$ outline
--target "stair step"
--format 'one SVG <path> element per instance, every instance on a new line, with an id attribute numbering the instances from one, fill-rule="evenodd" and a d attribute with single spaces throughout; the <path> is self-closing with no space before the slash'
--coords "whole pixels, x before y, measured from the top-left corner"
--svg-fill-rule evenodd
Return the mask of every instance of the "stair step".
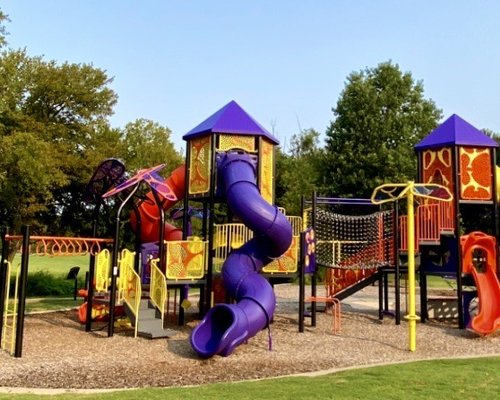
<path id="1" fill-rule="evenodd" d="M 145 331 L 150 331 L 158 329 L 163 329 L 161 319 L 142 319 L 140 315 L 139 317 L 138 330 Z"/>
<path id="2" fill-rule="evenodd" d="M 154 307 L 150 305 L 150 300 L 148 299 L 141 299 L 140 302 L 139 308 L 141 309 L 145 309 L 152 308 Z"/>
<path id="3" fill-rule="evenodd" d="M 172 329 L 155 329 L 157 330 L 148 331 L 144 331 L 138 330 L 138 336 L 139 336 L 150 339 L 169 338 L 173 337 L 174 336 L 179 333 L 179 332 Z"/>
<path id="4" fill-rule="evenodd" d="M 157 319 L 157 311 L 154 309 L 139 309 L 139 317 L 141 320 L 144 319 L 153 319 L 151 320 Z"/>
<path id="5" fill-rule="evenodd" d="M 162 325 L 162 321 L 157 310 L 151 306 L 148 299 L 142 299 L 140 303 L 138 326 L 138 336 L 150 339 L 168 338 L 175 336 L 179 332 L 172 329 L 163 329 Z M 130 312 L 129 308 L 125 303 L 125 308 L 127 315 L 134 326 L 136 322 L 135 317 L 132 312 Z"/>

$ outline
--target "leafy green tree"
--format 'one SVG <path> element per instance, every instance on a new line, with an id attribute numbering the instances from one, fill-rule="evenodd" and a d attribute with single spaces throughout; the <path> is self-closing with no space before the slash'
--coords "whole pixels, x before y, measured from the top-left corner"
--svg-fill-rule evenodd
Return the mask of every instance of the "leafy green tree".
<path id="1" fill-rule="evenodd" d="M 326 132 L 326 152 L 322 171 L 321 184 L 329 195 L 360 197 L 369 197 L 375 187 L 383 183 L 394 182 L 403 182 L 416 176 L 416 160 L 413 147 L 418 142 L 436 126 L 442 114 L 433 101 L 424 98 L 424 90 L 422 82 L 415 82 L 410 72 L 401 72 L 399 65 L 385 62 L 373 68 L 351 73 L 336 105 L 333 109 L 334 118 Z"/>
<path id="2" fill-rule="evenodd" d="M 277 175 L 276 192 L 277 204 L 285 208 L 288 215 L 300 215 L 301 199 L 302 194 L 309 197 L 316 188 L 319 173 L 320 163 L 322 156 L 322 151 L 319 147 L 319 133 L 312 129 L 308 129 L 301 132 L 300 134 L 292 136 L 291 145 L 289 154 L 283 153 L 280 149 L 277 153 Z"/>
<path id="3" fill-rule="evenodd" d="M 1 8 L 0 11 L 0 48 L 2 48 L 6 43 L 6 38 L 5 38 L 7 34 L 6 28 L 4 24 L 4 22 L 5 22 L 9 21 L 8 16 L 1 11 Z"/>
<path id="4" fill-rule="evenodd" d="M 52 155 L 50 144 L 37 138 L 36 134 L 29 132 L 15 132 L 11 135 L 0 137 L 0 169 L 2 178 L 0 180 L 0 209 L 2 213 L 2 222 L 8 222 L 10 226 L 17 228 L 23 223 L 28 224 L 36 224 L 35 217 L 41 212 L 46 211 L 46 205 L 54 200 L 52 190 L 66 183 L 68 178 L 61 172 L 59 160 Z M 44 160 L 42 168 L 40 160 Z"/>
<path id="5" fill-rule="evenodd" d="M 175 149 L 171 140 L 171 133 L 170 129 L 150 120 L 144 119 L 137 119 L 136 121 L 128 123 L 123 130 L 122 135 L 123 145 L 125 149 L 123 156 L 128 171 L 133 171 L 154 166 L 163 163 L 167 164 L 162 174 L 165 175 L 183 163 L 183 156 Z"/>
<path id="6" fill-rule="evenodd" d="M 90 226 L 90 209 L 82 200 L 84 189 L 96 166 L 105 158 L 113 157 L 122 159 L 130 172 L 161 163 L 167 162 L 166 174 L 182 162 L 182 158 L 175 150 L 170 138 L 170 130 L 151 121 L 141 119 L 129 124 L 123 129 L 112 128 L 108 122 L 118 97 L 110 87 L 112 80 L 105 71 L 90 64 L 59 63 L 28 55 L 25 49 L 0 49 L 0 222 L 18 232 L 20 224 L 31 223 L 35 230 L 60 234 L 87 234 Z M 4 22 L 9 20 L 0 9 L 0 48 L 5 45 L 6 32 Z"/>
<path id="7" fill-rule="evenodd" d="M 18 230 L 17 221 L 30 222 L 40 229 L 56 231 L 60 216 L 67 210 L 74 212 L 82 208 L 76 206 L 79 202 L 79 196 L 94 167 L 100 160 L 89 160 L 88 152 L 96 147 L 97 135 L 107 123 L 108 118 L 116 101 L 116 95 L 108 86 L 111 80 L 104 71 L 87 64 L 57 64 L 53 61 L 48 62 L 39 57 L 29 57 L 24 50 L 9 50 L 3 52 L 0 58 L 0 136 L 5 145 L 3 152 L 14 154 L 16 158 L 3 157 L 0 161 L 0 175 L 7 175 L 12 188 L 27 188 L 29 195 L 23 190 L 7 191 L 3 194 L 2 214 L 6 223 Z M 68 218 L 66 230 L 71 233 L 74 229 L 75 218 Z M 32 176 L 36 176 L 39 185 L 33 185 Z M 35 175 L 31 175 L 31 168 L 36 168 Z"/>

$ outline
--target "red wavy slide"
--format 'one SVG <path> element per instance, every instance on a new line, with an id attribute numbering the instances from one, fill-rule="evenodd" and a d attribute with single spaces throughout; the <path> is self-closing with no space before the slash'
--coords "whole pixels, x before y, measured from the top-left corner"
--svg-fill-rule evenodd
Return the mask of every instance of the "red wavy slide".
<path id="1" fill-rule="evenodd" d="M 497 267 L 496 262 L 496 242 L 494 237 L 485 234 L 481 232 L 474 232 L 470 234 L 462 237 L 463 272 L 472 274 L 475 281 L 478 294 L 479 304 L 479 313 L 471 319 L 470 328 L 479 334 L 486 335 L 490 334 L 500 329 L 500 283 L 496 274 Z"/>
<path id="2" fill-rule="evenodd" d="M 141 242 L 155 242 L 159 240 L 159 230 L 160 212 L 156 204 L 153 193 L 150 191 L 144 200 L 140 203 L 138 208 L 141 216 Z M 177 200 L 173 201 L 166 199 L 162 199 L 162 207 L 165 212 L 182 199 L 185 191 L 185 165 L 181 165 L 173 171 L 171 175 L 164 181 L 170 188 L 176 196 Z M 164 240 L 182 240 L 182 230 L 170 224 L 165 223 Z M 130 220 L 134 232 L 136 228 L 136 216 L 132 211 Z"/>

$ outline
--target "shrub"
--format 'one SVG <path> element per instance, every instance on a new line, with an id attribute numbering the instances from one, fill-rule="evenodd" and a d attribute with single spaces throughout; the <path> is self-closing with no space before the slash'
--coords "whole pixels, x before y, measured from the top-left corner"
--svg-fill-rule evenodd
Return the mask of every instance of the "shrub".
<path id="1" fill-rule="evenodd" d="M 74 289 L 74 280 L 66 280 L 66 276 L 62 275 L 53 275 L 46 271 L 39 271 L 28 275 L 27 288 L 27 297 L 46 296 L 72 296 Z M 14 282 L 11 281 L 10 293 L 14 294 Z M 79 287 L 80 288 L 84 286 L 83 280 L 78 279 Z"/>

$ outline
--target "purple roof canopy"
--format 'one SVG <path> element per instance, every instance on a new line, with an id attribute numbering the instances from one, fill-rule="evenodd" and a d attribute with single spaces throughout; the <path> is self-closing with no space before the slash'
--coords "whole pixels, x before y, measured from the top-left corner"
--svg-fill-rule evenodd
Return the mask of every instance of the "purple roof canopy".
<path id="1" fill-rule="evenodd" d="M 498 143 L 483 132 L 476 128 L 466 121 L 457 115 L 455 113 L 431 132 L 421 141 L 415 146 L 415 150 L 422 150 L 441 147 L 449 145 L 469 146 L 488 147 L 499 147 Z"/>
<path id="2" fill-rule="evenodd" d="M 183 140 L 189 140 L 210 133 L 221 133 L 256 136 L 264 136 L 274 144 L 279 144 L 279 141 L 247 113 L 233 100 L 227 104 L 204 121 L 191 130 L 183 136 Z"/>

